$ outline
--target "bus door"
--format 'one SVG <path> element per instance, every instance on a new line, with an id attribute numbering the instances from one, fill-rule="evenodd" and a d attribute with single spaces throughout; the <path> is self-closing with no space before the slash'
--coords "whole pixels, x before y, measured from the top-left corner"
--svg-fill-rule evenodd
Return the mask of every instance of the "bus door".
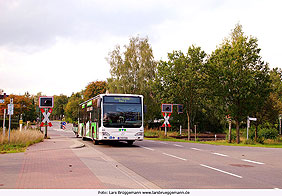
<path id="1" fill-rule="evenodd" d="M 79 123 L 79 130 L 78 135 L 83 136 L 82 133 L 83 135 L 83 130 L 84 124 L 83 123 Z"/>
<path id="2" fill-rule="evenodd" d="M 97 139 L 97 123 L 96 122 L 92 122 L 91 124 L 92 136 L 92 137 L 94 140 Z"/>

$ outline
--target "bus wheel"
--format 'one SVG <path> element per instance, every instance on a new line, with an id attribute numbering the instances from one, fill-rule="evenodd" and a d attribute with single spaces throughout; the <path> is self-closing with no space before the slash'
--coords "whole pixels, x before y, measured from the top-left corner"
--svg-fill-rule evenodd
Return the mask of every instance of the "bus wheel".
<path id="1" fill-rule="evenodd" d="M 99 145 L 99 141 L 98 140 L 94 140 L 94 145 Z"/>
<path id="2" fill-rule="evenodd" d="M 133 145 L 134 141 L 135 140 L 131 140 L 127 141 L 128 145 Z"/>

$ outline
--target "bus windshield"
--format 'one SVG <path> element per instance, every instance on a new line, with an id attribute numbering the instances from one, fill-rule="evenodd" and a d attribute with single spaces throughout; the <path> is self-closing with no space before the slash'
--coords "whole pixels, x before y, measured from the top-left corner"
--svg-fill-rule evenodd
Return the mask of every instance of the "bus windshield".
<path id="1" fill-rule="evenodd" d="M 104 96 L 103 113 L 103 123 L 104 127 L 126 128 L 140 128 L 142 125 L 142 111 L 141 98 L 139 97 L 122 97 L 106 96 L 105 98 Z"/>

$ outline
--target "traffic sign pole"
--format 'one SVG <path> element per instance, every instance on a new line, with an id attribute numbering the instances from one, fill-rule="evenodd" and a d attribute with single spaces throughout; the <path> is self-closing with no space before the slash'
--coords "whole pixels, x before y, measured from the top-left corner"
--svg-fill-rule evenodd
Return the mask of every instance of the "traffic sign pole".
<path id="1" fill-rule="evenodd" d="M 45 123 L 45 139 L 47 139 L 47 120 Z M 47 114 L 47 109 L 45 109 L 45 113 Z"/>
<path id="2" fill-rule="evenodd" d="M 11 115 L 9 115 L 9 126 L 8 131 L 9 129 L 8 138 L 8 143 L 10 143 L 10 136 L 11 122 Z"/>
<path id="3" fill-rule="evenodd" d="M 4 109 L 4 113 L 3 122 L 3 135 L 5 139 L 5 127 L 6 113 L 6 109 Z"/>
<path id="4" fill-rule="evenodd" d="M 167 126 L 165 124 L 165 136 L 167 136 Z M 165 113 L 165 120 L 167 117 L 167 113 Z"/>
<path id="5" fill-rule="evenodd" d="M 247 119 L 247 141 L 249 138 L 249 133 L 250 121 L 257 121 L 257 118 L 253 118 L 248 116 Z"/>
<path id="6" fill-rule="evenodd" d="M 11 116 L 13 113 L 13 100 L 11 97 L 10 102 L 10 104 L 8 104 L 8 108 L 9 120 L 9 128 L 8 139 L 8 143 L 10 143 L 10 138 L 11 124 Z"/>

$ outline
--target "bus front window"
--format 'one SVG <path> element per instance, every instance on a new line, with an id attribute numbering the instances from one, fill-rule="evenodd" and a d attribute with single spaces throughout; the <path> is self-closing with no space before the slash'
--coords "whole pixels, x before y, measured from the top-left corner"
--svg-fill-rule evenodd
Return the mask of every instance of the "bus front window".
<path id="1" fill-rule="evenodd" d="M 103 123 L 104 127 L 128 128 L 140 128 L 142 125 L 142 109 L 141 104 L 124 104 L 108 103 L 104 103 L 103 111 Z"/>

